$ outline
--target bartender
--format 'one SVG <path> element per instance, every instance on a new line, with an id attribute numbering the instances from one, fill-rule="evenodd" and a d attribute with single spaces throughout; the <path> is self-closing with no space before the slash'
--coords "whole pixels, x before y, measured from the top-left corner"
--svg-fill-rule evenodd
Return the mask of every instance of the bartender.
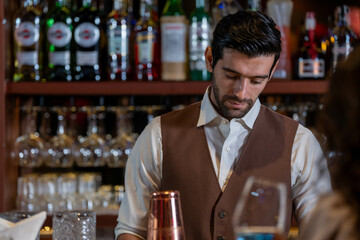
<path id="1" fill-rule="evenodd" d="M 147 235 L 147 222 L 150 194 L 155 191 L 174 190 L 180 191 L 185 234 L 188 240 L 209 239 L 234 239 L 232 224 L 232 215 L 240 194 L 247 179 L 251 176 L 259 177 L 284 183 L 288 190 L 287 202 L 286 231 L 290 229 L 292 213 L 300 225 L 304 218 L 313 207 L 320 194 L 318 186 L 325 192 L 331 189 L 328 171 L 320 173 L 320 166 L 326 163 L 321 147 L 311 131 L 290 118 L 276 113 L 262 105 L 259 100 L 259 96 L 271 78 L 278 63 L 281 47 L 280 33 L 272 19 L 260 12 L 240 11 L 222 19 L 217 25 L 213 33 L 213 43 L 205 51 L 207 69 L 212 75 L 212 83 L 205 92 L 202 101 L 190 105 L 182 109 L 165 114 L 152 120 L 140 135 L 131 153 L 126 167 L 125 182 L 126 193 L 120 208 L 115 233 L 117 240 L 145 239 Z"/>

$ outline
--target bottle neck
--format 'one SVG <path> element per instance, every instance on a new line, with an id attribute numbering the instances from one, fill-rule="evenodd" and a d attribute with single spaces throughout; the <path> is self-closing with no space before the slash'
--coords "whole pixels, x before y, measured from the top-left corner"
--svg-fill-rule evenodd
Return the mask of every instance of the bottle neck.
<path id="1" fill-rule="evenodd" d="M 164 16 L 171 16 L 184 15 L 184 12 L 182 6 L 181 0 L 167 0 L 167 1 L 164 7 L 162 14 Z"/>
<path id="2" fill-rule="evenodd" d="M 89 8 L 93 6 L 92 1 L 93 0 L 82 0 L 83 7 L 85 8 Z"/>
<path id="3" fill-rule="evenodd" d="M 57 120 L 58 118 L 58 123 L 57 134 L 60 135 L 65 134 L 65 130 L 66 126 L 65 120 L 64 113 L 60 112 L 58 114 Z"/>
<path id="4" fill-rule="evenodd" d="M 305 27 L 307 34 L 309 38 L 308 41 L 310 42 L 314 42 L 315 40 L 315 36 L 316 20 L 314 12 L 307 12 L 306 15 L 305 23 Z"/>
<path id="5" fill-rule="evenodd" d="M 343 5 L 336 8 L 336 12 L 337 26 L 349 26 L 350 24 L 349 7 L 345 5 Z"/>
<path id="6" fill-rule="evenodd" d="M 153 6 L 152 5 L 152 1 L 150 0 L 142 0 L 140 4 L 140 16 L 144 18 L 150 19 L 152 14 L 152 10 Z"/>
<path id="7" fill-rule="evenodd" d="M 247 10 L 254 11 L 261 11 L 261 1 L 259 0 L 248 0 L 247 6 Z"/>
<path id="8" fill-rule="evenodd" d="M 114 0 L 113 6 L 113 10 L 114 9 L 118 11 L 127 11 L 127 5 L 126 0 Z"/>
<path id="9" fill-rule="evenodd" d="M 57 0 L 55 4 L 55 6 L 59 8 L 64 7 L 69 7 L 69 1 L 67 0 Z"/>
<path id="10" fill-rule="evenodd" d="M 196 0 L 196 9 L 204 9 L 205 7 L 205 0 Z"/>
<path id="11" fill-rule="evenodd" d="M 39 0 L 25 0 L 23 4 L 24 7 L 35 6 L 39 5 Z"/>

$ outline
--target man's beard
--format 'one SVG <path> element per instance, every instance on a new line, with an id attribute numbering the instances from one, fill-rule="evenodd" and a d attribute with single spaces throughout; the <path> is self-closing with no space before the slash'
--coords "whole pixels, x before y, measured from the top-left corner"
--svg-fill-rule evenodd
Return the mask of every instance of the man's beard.
<path id="1" fill-rule="evenodd" d="M 229 96 L 231 95 L 224 95 L 220 100 L 219 93 L 219 89 L 216 83 L 213 74 L 212 79 L 212 89 L 214 93 L 214 95 L 218 108 L 219 114 L 226 118 L 227 119 L 237 118 L 241 118 L 245 116 L 250 110 L 253 105 L 254 105 L 254 101 L 251 99 L 238 99 L 235 95 Z M 224 103 L 229 100 L 235 102 L 242 103 L 246 103 L 248 104 L 246 108 L 244 109 L 229 109 Z"/>

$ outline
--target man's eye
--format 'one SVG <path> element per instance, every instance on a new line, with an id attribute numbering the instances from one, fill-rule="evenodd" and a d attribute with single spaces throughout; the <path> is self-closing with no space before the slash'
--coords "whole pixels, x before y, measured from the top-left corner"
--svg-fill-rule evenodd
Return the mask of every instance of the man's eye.
<path id="1" fill-rule="evenodd" d="M 262 80 L 251 80 L 251 83 L 255 85 L 261 84 L 262 82 Z"/>
<path id="2" fill-rule="evenodd" d="M 239 77 L 236 76 L 224 75 L 229 79 L 235 80 Z"/>

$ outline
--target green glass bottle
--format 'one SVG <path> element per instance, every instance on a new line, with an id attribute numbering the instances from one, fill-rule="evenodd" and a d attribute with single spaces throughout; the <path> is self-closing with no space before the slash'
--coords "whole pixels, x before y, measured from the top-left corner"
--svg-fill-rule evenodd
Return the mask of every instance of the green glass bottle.
<path id="1" fill-rule="evenodd" d="M 93 3 L 93 0 L 83 0 L 83 4 L 81 8 L 76 12 L 74 19 L 74 50 L 73 55 L 75 58 L 74 77 L 75 81 L 100 81 L 101 79 L 100 59 L 101 35 L 101 21 L 99 13 L 95 7 L 95 3 Z"/>
<path id="2" fill-rule="evenodd" d="M 15 13 L 14 18 L 14 57 L 15 55 L 13 80 L 14 82 L 23 81 L 34 81 L 38 82 L 41 81 L 41 72 L 42 68 L 41 47 L 42 31 L 40 31 L 41 27 L 41 12 L 38 7 L 39 1 L 31 0 L 25 0 L 22 7 Z"/>
<path id="3" fill-rule="evenodd" d="M 46 28 L 47 38 L 46 45 L 47 49 L 46 51 L 48 62 L 45 69 L 48 81 L 72 81 L 72 75 L 73 65 L 71 61 L 72 34 L 73 28 L 71 14 L 69 7 L 69 0 L 56 0 L 55 6 L 49 13 L 46 22 Z"/>
<path id="4" fill-rule="evenodd" d="M 181 0 L 167 0 L 164 7 L 160 20 L 161 30 L 161 79 L 168 81 L 183 81 L 187 79 L 187 57 L 188 53 L 187 48 L 187 30 L 188 22 L 184 13 L 183 9 L 181 5 Z"/>
<path id="5" fill-rule="evenodd" d="M 210 71 L 209 73 L 206 68 L 205 55 L 204 53 L 206 49 L 211 43 L 211 31 L 210 18 L 209 14 L 205 10 L 205 0 L 196 0 L 196 9 L 192 12 L 190 16 L 189 35 L 189 61 L 190 79 L 194 81 L 206 81 L 211 79 Z"/>

